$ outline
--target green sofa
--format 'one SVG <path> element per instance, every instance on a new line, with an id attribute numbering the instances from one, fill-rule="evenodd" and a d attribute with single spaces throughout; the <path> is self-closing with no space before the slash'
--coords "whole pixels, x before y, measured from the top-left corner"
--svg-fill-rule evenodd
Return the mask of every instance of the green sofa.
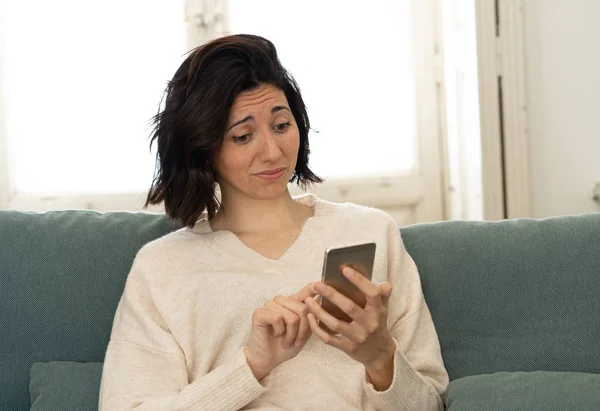
<path id="1" fill-rule="evenodd" d="M 410 226 L 401 229 L 405 244 L 420 269 L 424 293 L 439 335 L 444 360 L 451 379 L 447 395 L 448 410 L 471 411 L 600 410 L 600 213 L 538 220 L 525 219 L 496 222 L 443 222 Z M 83 410 L 96 408 L 103 357 L 109 338 L 113 317 L 135 252 L 145 243 L 179 227 L 161 215 L 145 213 L 72 211 L 40 213 L 0 211 L 0 411 L 46 410 Z"/>

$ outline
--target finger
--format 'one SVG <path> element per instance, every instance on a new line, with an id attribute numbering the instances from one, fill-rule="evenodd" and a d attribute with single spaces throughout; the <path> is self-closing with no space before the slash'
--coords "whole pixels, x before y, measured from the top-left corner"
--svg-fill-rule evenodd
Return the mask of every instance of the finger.
<path id="1" fill-rule="evenodd" d="M 362 337 L 366 337 L 366 333 L 355 323 L 348 323 L 334 317 L 313 300 L 309 298 L 305 301 L 310 310 L 310 313 L 323 323 L 332 331 L 337 334 L 339 334 L 353 341 L 361 340 Z"/>
<path id="2" fill-rule="evenodd" d="M 295 343 L 301 343 L 301 341 L 307 340 L 310 336 L 310 328 L 308 322 L 307 315 L 309 311 L 308 307 L 302 302 L 297 301 L 290 297 L 285 297 L 279 296 L 274 298 L 274 302 L 284 307 L 295 314 L 299 319 L 299 324 L 295 341 Z"/>
<path id="3" fill-rule="evenodd" d="M 380 307 L 382 304 L 380 292 L 379 288 L 372 282 L 365 277 L 359 272 L 348 266 L 345 266 L 342 271 L 343 275 L 357 287 L 361 291 L 365 294 L 367 300 L 367 304 L 374 307 Z"/>
<path id="4" fill-rule="evenodd" d="M 312 283 L 311 283 L 302 288 L 301 290 L 291 296 L 290 297 L 299 302 L 303 302 L 306 298 L 311 297 L 313 297 L 317 295 L 314 291 L 312 287 Z"/>
<path id="5" fill-rule="evenodd" d="M 321 340 L 326 344 L 337 348 L 347 353 L 351 352 L 351 341 L 342 335 L 334 335 L 330 334 L 322 329 L 318 324 L 315 315 L 311 312 L 307 316 L 311 330 Z"/>
<path id="6" fill-rule="evenodd" d="M 262 308 L 256 310 L 253 317 L 254 324 L 259 327 L 272 327 L 274 336 L 277 337 L 283 335 L 285 332 L 285 327 L 283 319 L 283 316 L 279 313 L 270 310 L 266 308 Z"/>
<path id="7" fill-rule="evenodd" d="M 388 303 L 391 296 L 392 290 L 392 284 L 386 281 L 378 285 L 381 294 L 382 304 L 384 307 L 388 307 Z"/>
<path id="8" fill-rule="evenodd" d="M 283 306 L 273 301 L 268 302 L 265 307 L 282 315 L 285 326 L 284 336 L 285 334 L 283 345 L 285 348 L 289 348 L 295 341 L 298 333 L 299 323 L 299 319 L 297 315 Z"/>
<path id="9" fill-rule="evenodd" d="M 272 325 L 274 333 L 273 332 L 274 337 L 279 337 L 284 335 L 286 331 L 285 324 L 282 316 L 280 315 L 275 318 L 275 319 Z"/>
<path id="10" fill-rule="evenodd" d="M 339 292 L 334 288 L 321 282 L 316 282 L 314 286 L 315 291 L 338 307 L 357 323 L 363 324 L 365 320 L 365 314 L 364 310 L 350 299 Z"/>

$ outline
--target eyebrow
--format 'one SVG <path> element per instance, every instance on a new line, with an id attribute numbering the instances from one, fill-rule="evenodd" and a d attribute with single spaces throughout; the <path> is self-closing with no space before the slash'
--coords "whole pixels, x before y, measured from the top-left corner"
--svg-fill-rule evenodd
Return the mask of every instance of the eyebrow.
<path id="1" fill-rule="evenodd" d="M 236 122 L 235 122 L 229 126 L 226 130 L 227 131 L 238 125 L 251 120 L 255 120 L 253 116 L 248 116 Z M 271 113 L 272 114 L 274 114 L 282 110 L 285 110 L 290 111 L 289 107 L 283 106 L 276 106 L 272 108 Z"/>

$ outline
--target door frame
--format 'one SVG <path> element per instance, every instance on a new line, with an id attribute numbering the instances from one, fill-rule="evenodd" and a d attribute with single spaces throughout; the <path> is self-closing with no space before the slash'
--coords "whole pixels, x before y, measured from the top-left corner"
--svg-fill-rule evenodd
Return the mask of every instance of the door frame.
<path id="1" fill-rule="evenodd" d="M 523 35 L 523 0 L 475 0 L 475 10 L 478 62 L 481 136 L 484 219 L 491 220 L 526 217 L 532 217 L 531 180 L 527 113 L 524 40 Z"/>

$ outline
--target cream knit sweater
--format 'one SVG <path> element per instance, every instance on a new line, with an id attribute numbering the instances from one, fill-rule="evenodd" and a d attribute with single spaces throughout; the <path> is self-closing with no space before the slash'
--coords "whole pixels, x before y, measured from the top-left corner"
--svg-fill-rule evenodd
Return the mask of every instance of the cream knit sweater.
<path id="1" fill-rule="evenodd" d="M 184 228 L 147 244 L 137 254 L 116 312 L 111 337 L 106 354 L 100 391 L 99 411 L 140 410 L 333 410 L 443 410 L 442 397 L 448 382 L 434 325 L 423 297 L 417 268 L 402 244 L 396 224 L 388 214 L 372 208 L 327 202 L 309 194 L 295 199 L 315 208 L 315 215 L 307 220 L 296 242 L 277 260 L 267 258 L 244 245 L 233 233 L 226 231 L 213 232 L 205 219 L 199 221 L 193 229 Z M 366 382 L 364 367 L 336 348 L 326 345 L 313 334 L 298 356 L 280 365 L 259 383 L 245 361 L 243 350 L 249 336 L 253 311 L 277 295 L 292 295 L 308 283 L 320 280 L 325 248 L 373 241 L 377 244 L 373 280 L 376 284 L 388 279 L 393 285 L 388 314 L 388 325 L 397 345 L 392 386 L 380 393 Z"/>

